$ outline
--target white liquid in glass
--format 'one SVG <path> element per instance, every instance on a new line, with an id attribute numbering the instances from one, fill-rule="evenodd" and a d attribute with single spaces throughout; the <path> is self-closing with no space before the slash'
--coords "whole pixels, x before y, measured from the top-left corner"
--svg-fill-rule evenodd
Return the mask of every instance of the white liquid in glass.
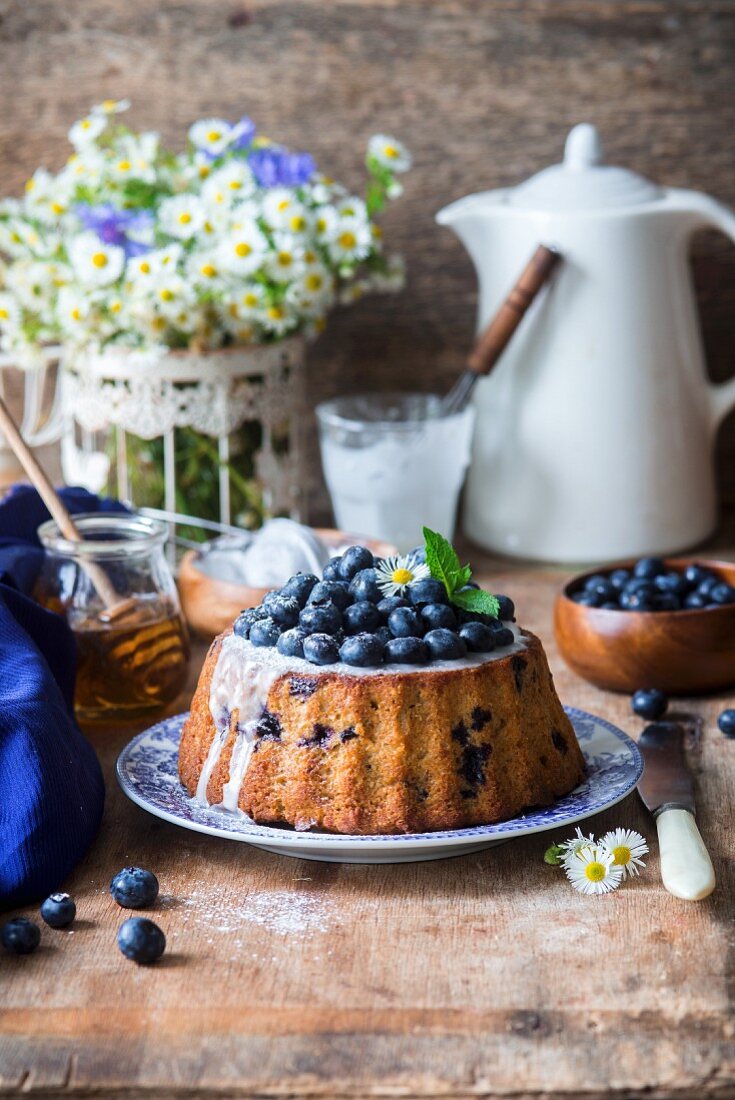
<path id="1" fill-rule="evenodd" d="M 455 524 L 458 499 L 470 457 L 474 410 L 468 409 L 459 415 L 424 419 L 407 429 L 405 422 L 392 430 L 390 424 L 371 424 L 364 434 L 322 430 L 322 456 L 325 475 L 339 528 L 394 542 L 402 553 L 423 542 L 422 527 L 427 526 L 451 538 Z"/>

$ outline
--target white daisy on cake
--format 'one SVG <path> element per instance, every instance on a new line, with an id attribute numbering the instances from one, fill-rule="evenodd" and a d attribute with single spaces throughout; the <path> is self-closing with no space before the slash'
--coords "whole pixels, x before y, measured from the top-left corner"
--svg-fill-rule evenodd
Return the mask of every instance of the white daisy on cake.
<path id="1" fill-rule="evenodd" d="M 623 868 L 614 864 L 612 854 L 604 848 L 592 846 L 583 848 L 564 862 L 564 870 L 573 888 L 583 894 L 589 895 L 606 893 L 616 889 L 623 881 Z"/>
<path id="2" fill-rule="evenodd" d="M 410 584 L 429 577 L 430 573 L 429 567 L 414 554 L 386 557 L 376 566 L 376 577 L 377 585 L 386 597 L 402 595 Z"/>
<path id="3" fill-rule="evenodd" d="M 613 866 L 621 869 L 624 877 L 639 875 L 639 868 L 646 868 L 642 857 L 648 853 L 649 849 L 644 837 L 636 831 L 618 828 L 605 834 L 600 841 L 600 848 L 611 854 L 613 861 Z"/>

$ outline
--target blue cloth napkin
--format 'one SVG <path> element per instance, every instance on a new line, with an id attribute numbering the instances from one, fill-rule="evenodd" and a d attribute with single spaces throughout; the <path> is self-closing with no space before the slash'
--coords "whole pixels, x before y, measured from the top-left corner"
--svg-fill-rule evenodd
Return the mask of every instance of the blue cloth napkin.
<path id="1" fill-rule="evenodd" d="M 73 704 L 76 658 L 73 634 L 63 618 L 37 605 L 29 595 L 44 558 L 35 530 L 50 516 L 35 490 L 17 485 L 0 504 L 0 910 L 43 898 L 57 888 L 92 843 L 99 826 L 104 802 L 104 782 L 96 755 L 74 721 Z M 126 510 L 115 501 L 101 500 L 81 488 L 62 489 L 61 495 L 70 513 Z"/>

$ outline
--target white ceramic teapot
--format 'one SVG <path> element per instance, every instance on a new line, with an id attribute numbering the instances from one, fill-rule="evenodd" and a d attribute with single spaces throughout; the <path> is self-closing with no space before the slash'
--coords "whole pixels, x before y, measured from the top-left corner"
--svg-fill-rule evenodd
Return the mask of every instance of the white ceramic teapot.
<path id="1" fill-rule="evenodd" d="M 716 227 L 735 240 L 735 214 L 714 199 L 693 191 L 659 187 L 628 170 L 604 165 L 597 129 L 584 123 L 569 132 L 563 163 L 546 169 L 517 187 L 469 195 L 439 212 L 439 224 L 452 226 L 466 245 L 477 267 L 480 287 L 478 327 L 482 327 L 497 308 L 538 242 L 558 247 L 564 258 L 547 289 L 538 297 L 494 372 L 476 386 L 477 425 L 472 464 L 466 489 L 463 522 L 465 533 L 480 545 L 513 556 L 552 561 L 580 562 L 676 551 L 705 540 L 717 523 L 712 449 L 718 425 L 735 403 L 735 380 L 716 387 L 707 380 L 688 258 L 689 237 L 700 227 Z"/>

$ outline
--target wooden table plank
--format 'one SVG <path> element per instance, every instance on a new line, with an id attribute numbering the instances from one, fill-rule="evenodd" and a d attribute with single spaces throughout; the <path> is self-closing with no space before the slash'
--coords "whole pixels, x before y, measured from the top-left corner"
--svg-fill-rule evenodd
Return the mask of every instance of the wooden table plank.
<path id="1" fill-rule="evenodd" d="M 730 809 L 734 798 L 735 748 L 713 726 L 724 698 L 691 703 L 707 719 L 701 749 L 692 760 L 700 796 L 700 823 L 714 860 L 719 886 L 712 898 L 694 906 L 674 899 L 661 888 L 655 850 L 642 879 L 603 899 L 579 897 L 542 859 L 549 837 L 530 837 L 476 855 L 429 863 L 376 867 L 322 864 L 269 855 L 243 845 L 186 832 L 148 816 L 124 798 L 111 777 L 115 758 L 130 730 L 94 736 L 109 782 L 103 830 L 92 850 L 66 885 L 76 898 L 80 920 L 71 932 L 44 931 L 41 949 L 29 958 L 0 957 L 0 1095 L 192 1097 L 382 1095 L 539 1098 L 543 1096 L 708 1098 L 735 1095 L 735 1047 L 733 1043 L 733 872 Z M 482 576 L 517 600 L 523 623 L 542 634 L 564 702 L 600 713 L 636 735 L 642 724 L 629 715 L 628 700 L 595 690 L 572 675 L 558 660 L 550 634 L 551 608 L 560 573 L 491 566 L 485 560 Z M 129 861 L 152 868 L 160 877 L 163 895 L 152 914 L 166 931 L 170 949 L 159 966 L 139 969 L 119 956 L 113 938 L 123 915 L 106 892 L 111 874 Z M 597 832 L 624 822 L 655 840 L 654 825 L 633 796 L 589 824 Z"/>

